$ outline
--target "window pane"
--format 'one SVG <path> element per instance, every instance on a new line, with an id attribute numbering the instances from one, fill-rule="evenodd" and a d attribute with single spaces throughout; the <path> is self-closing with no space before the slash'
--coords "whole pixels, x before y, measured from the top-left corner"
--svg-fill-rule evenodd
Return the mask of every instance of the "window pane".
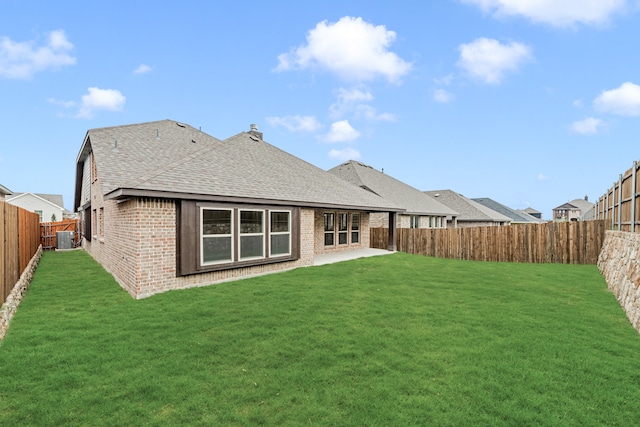
<path id="1" fill-rule="evenodd" d="M 325 213 L 324 216 L 324 230 L 327 231 L 334 231 L 335 227 L 334 222 L 334 214 L 332 213 Z"/>
<path id="2" fill-rule="evenodd" d="M 351 243 L 359 243 L 359 232 L 357 231 L 355 231 L 351 233 Z"/>
<path id="3" fill-rule="evenodd" d="M 249 233 L 263 233 L 263 211 L 240 211 L 240 233 L 244 234 Z"/>
<path id="4" fill-rule="evenodd" d="M 257 236 L 240 236 L 240 258 L 243 259 L 247 258 L 264 257 L 264 252 L 263 235 Z"/>
<path id="5" fill-rule="evenodd" d="M 341 231 L 346 231 L 348 227 L 348 214 L 344 213 L 340 213 L 338 216 L 338 230 Z"/>
<path id="6" fill-rule="evenodd" d="M 202 262 L 205 264 L 210 263 L 226 261 L 231 261 L 231 237 L 203 237 L 203 258 Z"/>
<path id="7" fill-rule="evenodd" d="M 355 230 L 359 230 L 359 214 L 357 213 L 355 213 L 351 215 L 352 220 L 351 229 L 355 231 Z"/>
<path id="8" fill-rule="evenodd" d="M 280 234 L 276 235 L 271 235 L 271 255 L 288 255 L 290 252 L 290 244 L 289 240 L 290 234 Z"/>
<path id="9" fill-rule="evenodd" d="M 338 238 L 339 236 L 339 242 L 337 242 L 341 245 L 347 244 L 347 232 L 340 232 Z"/>
<path id="10" fill-rule="evenodd" d="M 204 209 L 202 213 L 202 235 L 225 234 L 231 234 L 231 210 L 220 210 Z"/>
<path id="11" fill-rule="evenodd" d="M 271 232 L 286 232 L 290 231 L 289 228 L 289 218 L 290 212 L 271 212 Z"/>
<path id="12" fill-rule="evenodd" d="M 332 233 L 325 233 L 324 236 L 324 242 L 325 246 L 333 246 L 334 244 L 334 234 Z"/>

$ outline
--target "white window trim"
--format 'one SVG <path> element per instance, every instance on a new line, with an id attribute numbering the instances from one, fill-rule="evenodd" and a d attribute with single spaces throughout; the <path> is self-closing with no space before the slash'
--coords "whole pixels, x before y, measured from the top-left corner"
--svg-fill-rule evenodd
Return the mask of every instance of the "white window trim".
<path id="1" fill-rule="evenodd" d="M 269 229 L 268 238 L 270 239 L 269 244 L 269 257 L 279 257 L 290 256 L 292 251 L 292 233 L 291 229 L 292 225 L 292 212 L 289 210 L 270 210 L 269 213 Z M 271 219 L 273 213 L 288 213 L 288 223 L 287 232 L 273 232 L 271 229 Z M 289 250 L 287 253 L 277 254 L 273 255 L 272 251 L 271 236 L 277 236 L 279 235 L 288 235 L 288 246 Z"/>
<path id="2" fill-rule="evenodd" d="M 349 217 L 349 226 L 350 230 L 349 235 L 349 244 L 360 244 L 360 231 L 361 225 L 360 221 L 361 221 L 360 217 L 361 217 L 360 213 L 354 212 L 352 212 Z M 357 215 L 358 219 L 357 224 L 358 222 L 358 228 L 355 230 L 353 230 L 353 215 Z M 353 235 L 355 232 L 358 236 L 357 242 L 353 242 Z"/>
<path id="3" fill-rule="evenodd" d="M 200 207 L 200 266 L 208 266 L 233 262 L 235 241 L 234 236 L 234 209 L 228 208 Z M 230 237 L 231 243 L 231 258 L 227 260 L 214 261 L 204 262 L 204 237 Z M 205 235 L 202 230 L 204 229 L 203 223 L 204 219 L 204 210 L 226 211 L 230 212 L 230 216 L 231 222 L 230 226 L 231 234 L 211 234 Z"/>
<path id="4" fill-rule="evenodd" d="M 238 209 L 238 221 L 239 225 L 238 230 L 238 261 L 244 261 L 251 260 L 262 259 L 266 258 L 266 253 L 265 242 L 267 233 L 265 227 L 265 211 L 258 209 Z M 261 226 L 262 232 L 260 233 L 243 233 L 239 230 L 242 224 L 241 218 L 243 212 L 262 212 L 262 228 Z M 243 257 L 241 256 L 242 252 L 242 237 L 254 237 L 257 236 L 262 236 L 262 256 Z"/>
<path id="5" fill-rule="evenodd" d="M 350 228 L 349 219 L 349 212 L 337 212 L 336 215 L 337 219 L 336 224 L 336 237 L 337 239 L 335 243 L 339 246 L 347 246 L 350 244 L 349 233 Z M 340 230 L 341 217 L 344 215 L 346 218 L 346 229 Z M 345 243 L 340 243 L 340 238 L 341 234 L 345 236 Z"/>

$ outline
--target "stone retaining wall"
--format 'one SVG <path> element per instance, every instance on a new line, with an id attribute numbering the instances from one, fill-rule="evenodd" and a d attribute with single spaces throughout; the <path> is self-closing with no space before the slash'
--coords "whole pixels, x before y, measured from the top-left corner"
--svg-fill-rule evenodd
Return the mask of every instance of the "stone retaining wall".
<path id="1" fill-rule="evenodd" d="M 605 279 L 609 288 L 615 295 L 634 328 L 640 332 L 640 261 L 638 257 L 640 253 L 640 233 L 634 233 L 618 231 L 607 231 L 601 252 L 598 261 L 598 267 Z"/>
<path id="2" fill-rule="evenodd" d="M 26 294 L 29 287 L 35 271 L 43 252 L 42 245 L 40 245 L 38 249 L 23 272 L 20 278 L 10 293 L 5 302 L 0 309 L 0 341 L 4 338 L 9 326 L 9 324 L 17 309 L 21 301 Z"/>

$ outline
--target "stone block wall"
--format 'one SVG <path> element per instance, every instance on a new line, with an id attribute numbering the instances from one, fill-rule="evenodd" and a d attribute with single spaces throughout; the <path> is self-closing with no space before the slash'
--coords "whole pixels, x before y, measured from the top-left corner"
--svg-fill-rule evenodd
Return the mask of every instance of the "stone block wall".
<path id="1" fill-rule="evenodd" d="M 607 231 L 601 252 L 598 261 L 598 267 L 605 279 L 609 288 L 615 295 L 634 328 L 640 332 L 640 261 L 638 257 L 640 253 L 640 233 L 635 233 L 616 231 Z"/>

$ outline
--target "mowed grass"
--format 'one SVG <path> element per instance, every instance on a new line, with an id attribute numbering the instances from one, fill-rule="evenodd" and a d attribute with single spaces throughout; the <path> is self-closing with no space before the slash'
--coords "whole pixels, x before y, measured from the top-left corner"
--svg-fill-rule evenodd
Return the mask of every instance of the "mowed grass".
<path id="1" fill-rule="evenodd" d="M 260 425 L 279 426 L 320 425 L 357 426 L 566 425 L 640 425 L 640 340 L 595 266 L 484 263 L 436 259 L 398 253 L 163 294 L 136 302 L 84 251 L 45 253 L 30 289 L 0 346 L 0 425 Z"/>

